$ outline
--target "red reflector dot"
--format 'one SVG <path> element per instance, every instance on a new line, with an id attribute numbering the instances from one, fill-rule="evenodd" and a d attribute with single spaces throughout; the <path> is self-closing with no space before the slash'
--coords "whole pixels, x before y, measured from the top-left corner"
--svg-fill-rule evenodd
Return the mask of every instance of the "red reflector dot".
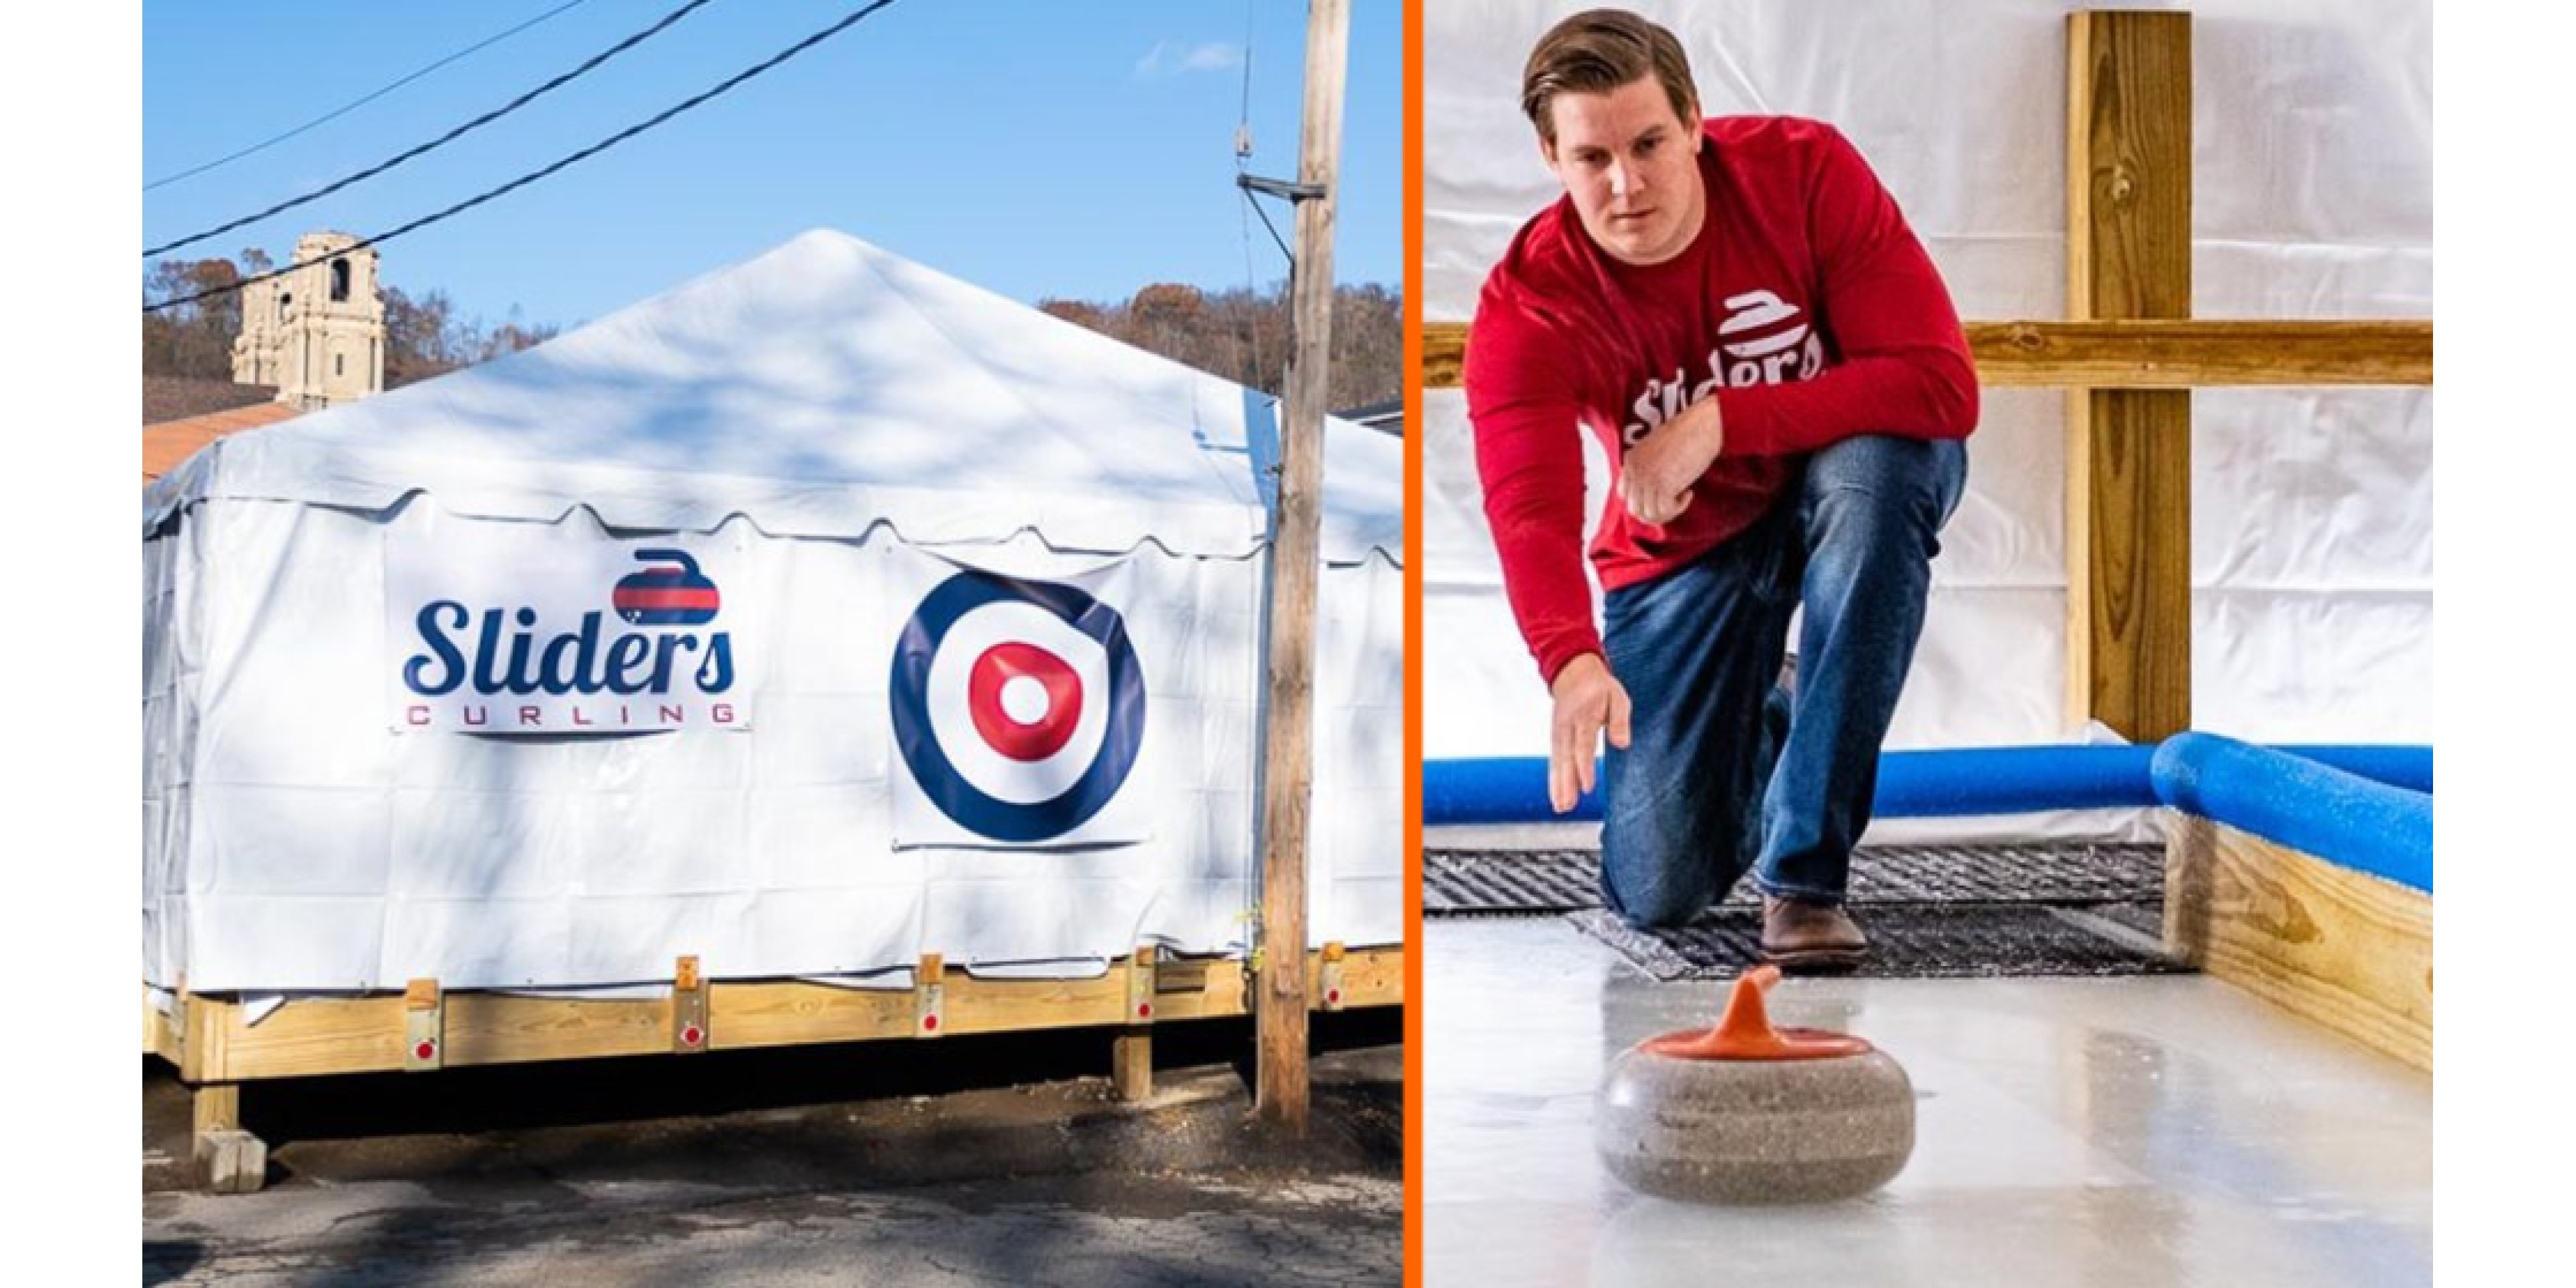
<path id="1" fill-rule="evenodd" d="M 702 1040 L 703 1036 L 700 1030 L 693 1025 L 684 1029 L 682 1036 L 684 1045 L 697 1046 Z"/>
<path id="2" fill-rule="evenodd" d="M 1327 991 L 1326 997 L 1327 1003 L 1338 1005 L 1341 999 L 1341 995 L 1338 989 Z"/>
<path id="3" fill-rule="evenodd" d="M 1140 1003 L 1137 1009 L 1138 1017 L 1150 1017 L 1152 1010 L 1150 1003 Z"/>
<path id="4" fill-rule="evenodd" d="M 939 1020 L 935 1014 L 922 1017 L 922 1028 L 926 1031 L 934 1031 L 938 1028 Z"/>
<path id="5" fill-rule="evenodd" d="M 414 1052 L 415 1058 L 422 1061 L 432 1060 L 436 1053 L 436 1047 L 434 1042 L 424 1040 L 416 1045 Z"/>

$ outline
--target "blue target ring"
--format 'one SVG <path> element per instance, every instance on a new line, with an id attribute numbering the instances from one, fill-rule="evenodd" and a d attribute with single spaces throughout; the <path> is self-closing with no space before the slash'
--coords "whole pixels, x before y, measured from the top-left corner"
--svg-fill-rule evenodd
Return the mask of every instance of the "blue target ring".
<path id="1" fill-rule="evenodd" d="M 895 652 L 889 694 L 898 751 L 926 796 L 948 817 L 966 829 L 995 840 L 1020 843 L 1042 841 L 1072 831 L 1097 814 L 1125 783 L 1141 748 L 1146 701 L 1141 669 L 1119 613 L 1081 590 L 1061 584 L 1013 578 L 969 570 L 951 577 L 928 594 L 902 629 Z M 940 746 L 928 712 L 928 681 L 934 660 L 950 628 L 969 612 L 999 602 L 1029 603 L 1044 610 L 1100 645 L 1107 663 L 1108 691 L 1103 742 L 1083 776 L 1056 797 L 1022 804 L 998 799 L 967 781 Z"/>

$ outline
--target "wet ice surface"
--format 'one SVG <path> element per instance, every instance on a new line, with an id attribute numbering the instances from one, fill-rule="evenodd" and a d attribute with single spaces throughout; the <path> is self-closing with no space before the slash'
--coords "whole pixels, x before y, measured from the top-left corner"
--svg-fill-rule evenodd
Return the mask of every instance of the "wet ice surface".
<path id="1" fill-rule="evenodd" d="M 2425 1284 L 2432 1278 L 2431 1079 L 2208 978 L 1786 981 L 1771 997 L 1774 1021 L 1859 1032 L 1903 1062 L 1918 1093 L 1917 1144 L 1910 1165 L 1885 1189 L 1864 1199 L 1812 1208 L 1717 1209 L 1670 1203 L 1623 1190 L 1591 1152 L 1591 1099 L 1605 1060 L 1638 1039 L 1712 1020 L 1722 984 L 1654 984 L 1555 918 L 1425 925 L 1425 1248 L 1431 1284 L 2057 1284 L 2116 1285 Z"/>

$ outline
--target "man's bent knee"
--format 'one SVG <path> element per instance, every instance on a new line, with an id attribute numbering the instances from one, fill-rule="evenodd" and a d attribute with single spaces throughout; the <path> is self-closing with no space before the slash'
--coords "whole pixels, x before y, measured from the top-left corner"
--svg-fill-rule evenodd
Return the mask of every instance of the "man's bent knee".
<path id="1" fill-rule="evenodd" d="M 1618 914 L 1628 926 L 1638 929 L 1672 929 L 1685 926 L 1713 901 L 1709 893 L 1660 884 L 1635 894 L 1623 892 L 1616 901 Z"/>

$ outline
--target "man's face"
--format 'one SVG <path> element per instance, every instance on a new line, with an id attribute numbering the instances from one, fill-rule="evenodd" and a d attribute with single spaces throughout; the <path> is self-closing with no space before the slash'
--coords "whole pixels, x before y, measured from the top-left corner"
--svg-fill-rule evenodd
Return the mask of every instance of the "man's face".
<path id="1" fill-rule="evenodd" d="M 1699 232 L 1705 216 L 1706 195 L 1694 160 L 1702 137 L 1695 123 L 1677 117 L 1659 82 L 1650 74 L 1605 94 L 1559 94 L 1550 104 L 1556 140 L 1541 140 L 1541 154 L 1571 196 L 1587 233 L 1613 258 L 1635 265 L 1658 264 L 1683 252 Z"/>

